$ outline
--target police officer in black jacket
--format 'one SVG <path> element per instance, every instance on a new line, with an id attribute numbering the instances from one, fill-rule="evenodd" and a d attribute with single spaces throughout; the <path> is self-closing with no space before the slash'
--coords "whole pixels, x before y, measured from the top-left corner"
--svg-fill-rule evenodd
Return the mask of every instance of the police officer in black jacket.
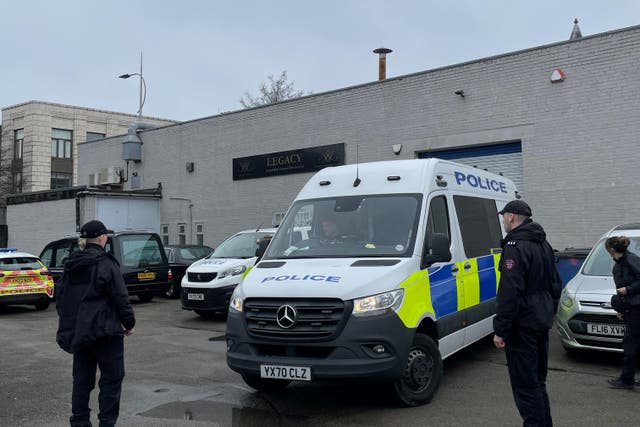
<path id="1" fill-rule="evenodd" d="M 497 311 L 494 321 L 494 343 L 496 347 L 505 349 L 510 379 L 515 403 L 523 419 L 523 426 L 553 426 L 546 386 L 546 380 L 548 360 L 548 331 L 551 327 L 562 287 L 560 278 L 555 267 L 555 256 L 542 227 L 531 219 L 532 211 L 524 201 L 515 200 L 508 203 L 501 212 L 504 229 L 508 233 L 502 243 L 502 252 L 499 265 L 500 279 L 497 297 Z"/>
<path id="2" fill-rule="evenodd" d="M 71 426 L 91 426 L 89 402 L 90 394 L 95 387 L 96 367 L 100 369 L 99 415 L 100 427 L 115 426 L 119 413 L 121 386 L 124 375 L 124 336 L 133 334 L 136 317 L 129 302 L 128 293 L 116 259 L 104 250 L 107 239 L 107 230 L 102 222 L 93 220 L 83 225 L 80 231 L 80 237 L 86 239 L 86 248 L 72 253 L 65 264 L 61 287 L 57 292 L 57 309 L 59 317 L 59 325 L 56 339 L 62 349 L 73 354 L 73 381 Z"/>

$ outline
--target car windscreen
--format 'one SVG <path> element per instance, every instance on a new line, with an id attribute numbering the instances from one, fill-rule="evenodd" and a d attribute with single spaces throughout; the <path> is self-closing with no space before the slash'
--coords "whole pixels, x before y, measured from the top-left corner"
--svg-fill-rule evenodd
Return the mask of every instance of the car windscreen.
<path id="1" fill-rule="evenodd" d="M 607 239 L 602 239 L 596 244 L 584 263 L 582 274 L 590 276 L 612 276 L 612 271 L 614 264 L 614 262 L 611 256 L 607 251 L 604 244 Z M 640 238 L 636 237 L 632 237 L 630 240 L 630 244 L 627 250 L 640 255 Z"/>
<path id="2" fill-rule="evenodd" d="M 31 270 L 44 268 L 44 266 L 37 258 L 29 257 L 13 257 L 9 258 L 4 258 L 0 259 L 0 270 L 9 271 Z"/>
<path id="3" fill-rule="evenodd" d="M 212 252 L 212 248 L 204 246 L 198 247 L 197 245 L 193 247 L 179 248 L 180 258 L 192 261 L 200 259 L 205 257 Z"/>
<path id="4" fill-rule="evenodd" d="M 122 264 L 127 267 L 140 268 L 163 265 L 167 264 L 166 256 L 161 248 L 160 241 L 158 237 L 154 235 L 139 234 L 141 235 L 122 235 L 118 238 L 120 245 L 122 256 Z"/>
<path id="5" fill-rule="evenodd" d="M 246 233 L 237 234 L 231 237 L 218 246 L 210 256 L 210 258 L 250 258 L 256 256 L 256 251 L 258 248 L 258 241 L 265 236 L 274 234 L 273 233 L 263 232 L 252 232 Z"/>
<path id="6" fill-rule="evenodd" d="M 385 194 L 379 195 L 350 196 L 296 201 L 287 213 L 265 255 L 264 259 L 293 258 L 371 257 L 410 257 L 413 252 L 422 198 L 422 194 Z"/>

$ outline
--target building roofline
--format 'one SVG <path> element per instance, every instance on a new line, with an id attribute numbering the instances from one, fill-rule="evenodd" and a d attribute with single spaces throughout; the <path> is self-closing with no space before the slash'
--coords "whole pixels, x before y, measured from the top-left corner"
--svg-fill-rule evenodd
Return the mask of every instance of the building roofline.
<path id="1" fill-rule="evenodd" d="M 4 111 L 10 109 L 19 107 L 30 104 L 41 104 L 69 108 L 73 108 L 104 113 L 115 114 L 126 116 L 133 118 L 138 118 L 138 114 L 133 114 L 113 111 L 94 108 L 74 105 L 63 104 L 45 101 L 35 100 L 31 100 L 24 102 L 5 107 L 0 110 Z M 145 119 L 162 120 L 162 121 L 173 122 L 173 124 L 179 124 L 181 121 L 176 120 L 147 116 L 141 116 Z"/>
<path id="2" fill-rule="evenodd" d="M 640 30 L 640 25 L 636 25 L 581 37 L 580 39 L 566 40 L 495 55 L 472 60 L 454 64 L 393 77 L 380 81 L 374 81 L 312 94 L 286 100 L 275 103 L 237 110 L 225 112 L 219 114 L 188 120 L 181 122 L 162 126 L 163 128 L 226 116 L 273 106 L 336 93 L 344 92 L 369 86 L 378 85 L 382 85 L 390 82 L 397 81 L 412 77 L 434 73 L 478 63 L 514 56 L 530 52 L 575 43 L 582 43 L 588 40 L 605 37 L 614 34 L 629 31 Z"/>

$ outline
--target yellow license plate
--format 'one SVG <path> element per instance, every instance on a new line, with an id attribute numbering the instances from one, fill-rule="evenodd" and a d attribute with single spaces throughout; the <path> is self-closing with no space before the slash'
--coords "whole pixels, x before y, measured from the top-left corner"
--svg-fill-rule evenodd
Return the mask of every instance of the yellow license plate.
<path id="1" fill-rule="evenodd" d="M 17 278 L 12 278 L 10 282 L 14 284 L 23 284 L 30 283 L 34 281 L 34 279 L 30 277 L 15 277 Z"/>
<path id="2" fill-rule="evenodd" d="M 155 277 L 155 273 L 153 272 L 140 272 L 142 273 L 138 273 L 137 276 L 139 280 L 147 280 L 154 279 Z"/>

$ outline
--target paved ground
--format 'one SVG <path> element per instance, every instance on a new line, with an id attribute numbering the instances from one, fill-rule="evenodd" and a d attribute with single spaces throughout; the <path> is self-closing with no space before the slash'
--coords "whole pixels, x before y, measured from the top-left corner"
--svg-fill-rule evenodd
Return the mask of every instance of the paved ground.
<path id="1" fill-rule="evenodd" d="M 444 381 L 432 404 L 416 408 L 399 407 L 380 387 L 357 384 L 294 384 L 284 391 L 273 394 L 255 393 L 242 382 L 241 378 L 227 367 L 225 362 L 224 321 L 199 319 L 195 314 L 181 310 L 179 301 L 158 298 L 150 303 L 138 303 L 134 305 L 138 319 L 136 334 L 126 339 L 126 375 L 122 396 L 120 426 L 371 426 L 513 426 L 521 424 L 511 396 L 503 352 L 493 348 L 490 339 L 480 342 L 445 361 Z M 37 312 L 28 307 L 0 309 L 0 426 L 66 426 L 70 412 L 71 356 L 58 349 L 54 339 L 57 322 L 54 306 L 45 311 Z M 637 426 L 640 422 L 637 407 L 640 397 L 640 391 L 621 391 L 607 389 L 605 381 L 618 373 L 621 356 L 608 354 L 592 354 L 570 357 L 562 350 L 553 331 L 548 385 L 555 425 L 560 426 Z M 91 408 L 97 409 L 97 398 L 94 391 Z"/>

